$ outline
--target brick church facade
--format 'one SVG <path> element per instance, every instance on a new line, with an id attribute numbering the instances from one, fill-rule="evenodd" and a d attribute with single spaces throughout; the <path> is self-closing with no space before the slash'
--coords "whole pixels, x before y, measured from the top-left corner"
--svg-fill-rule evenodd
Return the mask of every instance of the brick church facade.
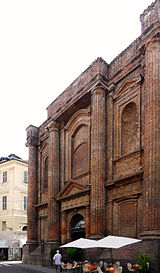
<path id="1" fill-rule="evenodd" d="M 155 0 L 143 13 L 140 18 L 142 27 L 142 34 L 135 41 L 108 65 L 101 57 L 97 59 L 54 101 L 47 107 L 48 119 L 38 128 L 31 125 L 27 128 L 27 145 L 29 149 L 28 222 L 28 239 L 24 249 L 23 262 L 49 264 L 50 250 L 53 246 L 63 244 L 82 236 L 87 238 L 98 239 L 108 235 L 116 235 L 137 238 L 141 238 L 142 242 L 129 247 L 128 260 L 133 260 L 139 249 L 143 254 L 154 253 L 153 259 L 155 264 L 160 254 L 160 2 Z M 117 259 L 121 259 L 120 255 Z"/>

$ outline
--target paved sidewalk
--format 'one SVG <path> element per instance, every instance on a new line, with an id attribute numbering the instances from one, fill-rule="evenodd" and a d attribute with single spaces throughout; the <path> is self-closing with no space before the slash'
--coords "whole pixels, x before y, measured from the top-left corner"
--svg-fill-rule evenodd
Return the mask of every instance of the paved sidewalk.
<path id="1" fill-rule="evenodd" d="M 56 271 L 54 267 L 53 266 L 49 266 L 43 267 L 45 266 L 39 266 L 27 264 L 22 264 L 22 261 L 0 261 L 0 264 L 10 264 L 10 265 L 14 264 L 12 265 L 16 264 L 21 267 L 24 268 L 28 268 L 32 270 L 39 271 L 37 272 L 52 273 L 56 273 Z"/>
<path id="2" fill-rule="evenodd" d="M 56 273 L 56 272 L 55 268 L 50 266 L 50 267 L 37 266 L 33 265 L 25 264 L 20 263 L 19 265 L 22 267 L 27 268 L 38 271 L 39 272 L 50 273 L 53 272 L 51 273 Z"/>
<path id="3" fill-rule="evenodd" d="M 37 272 L 51 273 L 51 272 L 54 273 L 59 273 L 63 272 L 64 273 L 68 273 L 68 271 L 64 269 L 60 272 L 56 271 L 56 270 L 54 266 L 42 266 L 38 265 L 40 266 L 27 264 L 20 263 L 20 266 L 34 270 L 39 271 Z"/>

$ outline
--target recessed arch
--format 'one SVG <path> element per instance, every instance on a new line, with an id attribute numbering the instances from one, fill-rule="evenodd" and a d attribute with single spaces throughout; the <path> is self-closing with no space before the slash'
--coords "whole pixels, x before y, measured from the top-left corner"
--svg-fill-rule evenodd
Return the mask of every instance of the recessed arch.
<path id="1" fill-rule="evenodd" d="M 138 146 L 138 116 L 136 104 L 134 102 L 130 102 L 124 107 L 121 116 L 121 154 L 122 156 L 130 153 L 136 150 Z"/>
<path id="2" fill-rule="evenodd" d="M 72 178 L 74 178 L 87 172 L 88 172 L 89 165 L 88 158 L 88 126 L 81 124 L 75 131 L 73 135 L 72 136 Z"/>
<path id="3" fill-rule="evenodd" d="M 43 188 L 44 190 L 48 188 L 48 156 L 44 158 L 44 162 L 43 175 Z"/>

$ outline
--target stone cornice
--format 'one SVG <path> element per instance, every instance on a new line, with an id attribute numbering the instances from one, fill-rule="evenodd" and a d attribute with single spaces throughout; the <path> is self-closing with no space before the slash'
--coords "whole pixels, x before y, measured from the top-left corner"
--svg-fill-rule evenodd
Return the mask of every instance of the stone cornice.
<path id="1" fill-rule="evenodd" d="M 116 187 L 114 186 L 122 183 L 123 184 L 127 183 L 128 180 L 129 182 L 132 178 L 132 180 L 137 177 L 139 178 L 140 176 L 142 179 L 143 175 L 144 172 L 142 168 L 140 169 L 136 172 L 131 173 L 133 174 L 126 175 L 122 177 L 122 176 L 116 179 L 111 180 L 106 182 L 105 185 L 106 188 Z"/>
<path id="2" fill-rule="evenodd" d="M 52 116 L 56 120 L 62 115 L 69 106 L 70 105 L 72 105 L 82 98 L 85 94 L 89 93 L 94 86 L 98 84 L 100 84 L 106 88 L 107 88 L 108 78 L 108 65 L 100 58 L 98 58 L 96 62 L 95 62 L 70 85 L 56 100 L 49 105 L 47 109 L 48 111 L 48 118 Z"/>
<path id="3" fill-rule="evenodd" d="M 85 95 L 88 93 L 91 93 L 92 89 L 96 88 L 97 86 L 101 86 L 101 88 L 104 88 L 108 93 L 108 86 L 107 88 L 108 81 L 105 77 L 99 74 L 95 76 L 97 77 L 91 78 L 93 79 L 80 90 L 74 95 L 73 96 L 69 102 L 69 104 L 73 105 L 74 104 L 79 100 Z M 52 117 L 56 120 L 64 113 L 69 106 L 66 100 L 66 103 L 64 99 L 63 104 L 59 104 L 61 105 L 58 109 L 57 111 L 52 112 Z"/>
<path id="4" fill-rule="evenodd" d="M 46 203 L 39 203 L 36 205 L 34 206 L 39 209 L 46 208 L 48 205 L 47 201 Z"/>
<path id="5" fill-rule="evenodd" d="M 145 35 L 141 41 L 141 43 L 139 45 L 139 51 L 141 51 L 144 55 L 145 50 L 148 46 L 150 44 L 160 39 L 160 24 L 157 25 L 159 26 L 154 26 L 156 27 L 152 28 L 148 34 L 149 35 Z"/>

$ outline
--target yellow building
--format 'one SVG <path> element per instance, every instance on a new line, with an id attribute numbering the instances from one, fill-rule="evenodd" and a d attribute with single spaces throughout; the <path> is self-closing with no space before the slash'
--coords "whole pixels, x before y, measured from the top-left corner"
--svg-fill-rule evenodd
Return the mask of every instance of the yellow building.
<path id="1" fill-rule="evenodd" d="M 28 182 L 28 162 L 23 160 L 17 156 L 12 154 L 7 157 L 1 157 L 0 160 L 0 255 L 3 248 L 6 259 L 20 259 L 22 246 L 26 242 L 27 234 L 27 204 Z"/>

